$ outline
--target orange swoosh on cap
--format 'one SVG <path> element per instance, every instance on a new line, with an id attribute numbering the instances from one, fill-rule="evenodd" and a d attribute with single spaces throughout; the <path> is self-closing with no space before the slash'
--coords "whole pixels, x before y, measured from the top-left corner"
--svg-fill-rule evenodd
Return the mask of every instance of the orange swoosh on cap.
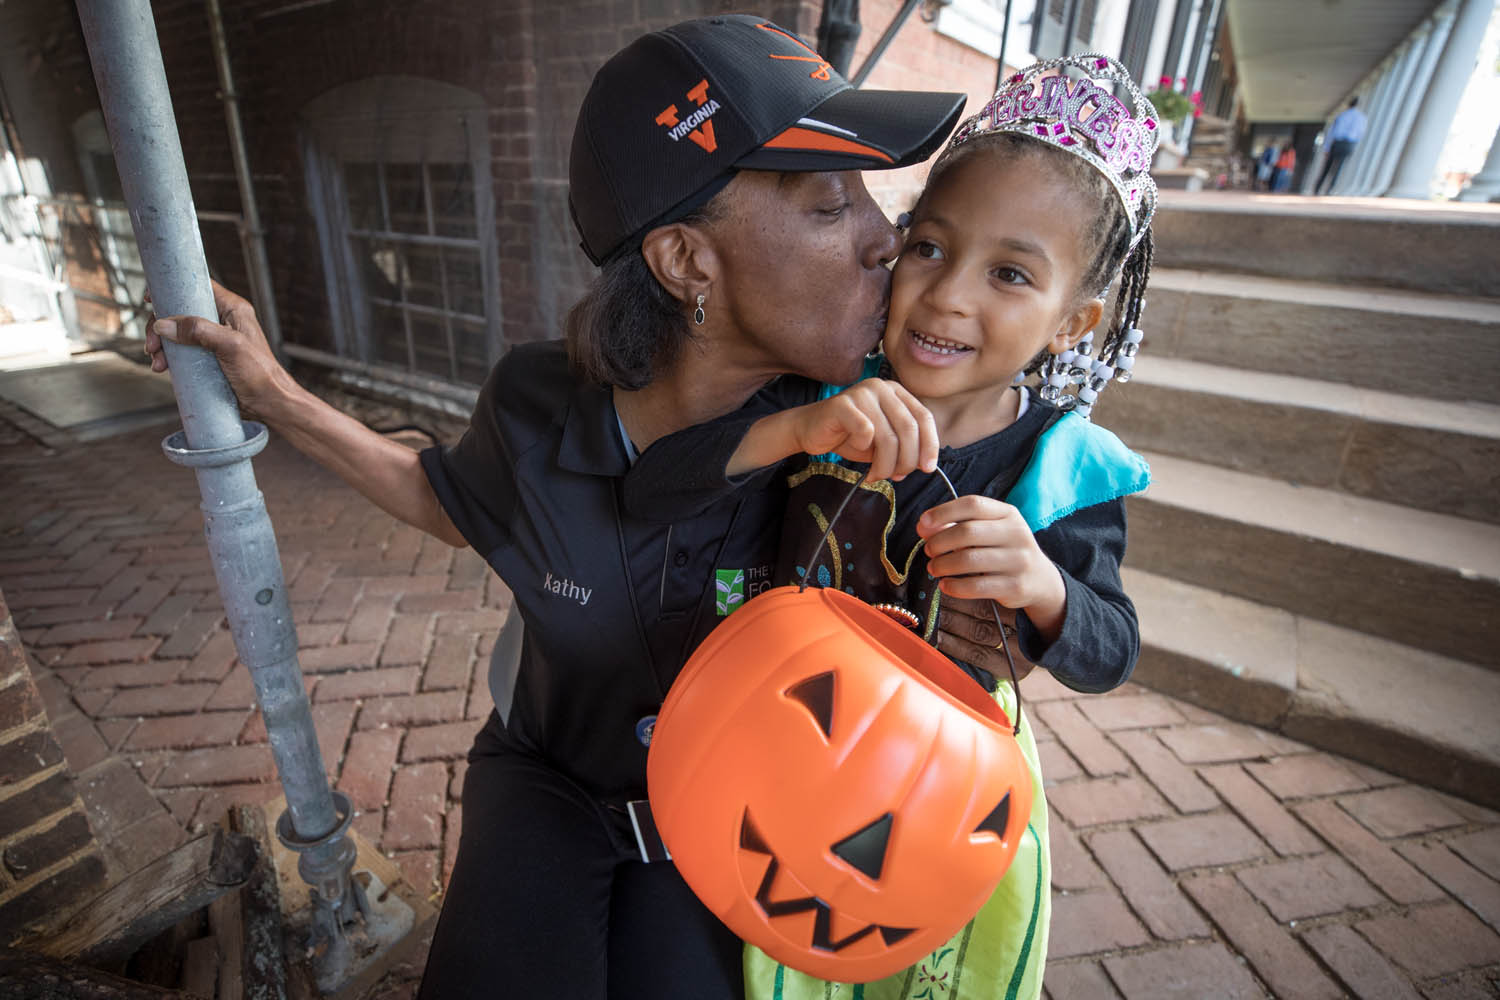
<path id="1" fill-rule="evenodd" d="M 849 153 L 871 157 L 886 162 L 895 162 L 891 156 L 873 147 L 847 139 L 804 128 L 792 126 L 762 145 L 766 148 L 791 149 Z"/>

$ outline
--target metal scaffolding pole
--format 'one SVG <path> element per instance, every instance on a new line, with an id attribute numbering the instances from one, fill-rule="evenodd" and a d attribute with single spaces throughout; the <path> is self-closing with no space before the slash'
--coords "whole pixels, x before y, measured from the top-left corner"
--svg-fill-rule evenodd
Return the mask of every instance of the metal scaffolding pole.
<path id="1" fill-rule="evenodd" d="M 266 246 L 248 156 L 239 107 L 239 100 L 232 70 L 219 0 L 204 0 L 215 57 L 235 174 L 239 189 L 243 215 L 241 235 L 255 309 L 272 350 L 280 359 L 284 350 Z"/>
<path id="2" fill-rule="evenodd" d="M 269 440 L 263 425 L 241 422 L 237 401 L 213 354 L 198 348 L 168 343 L 164 346 L 184 428 L 162 442 L 169 459 L 194 470 L 201 494 L 208 548 L 239 658 L 251 673 L 287 805 L 276 833 L 299 857 L 299 872 L 312 888 L 306 946 L 320 990 L 336 990 L 380 951 L 370 934 L 390 928 L 385 916 L 372 910 L 359 881 L 350 878 L 357 850 L 346 833 L 353 811 L 347 798 L 329 787 L 298 660 L 295 628 L 272 525 L 249 461 Z M 161 314 L 218 318 L 149 0 L 77 0 L 105 119 L 154 305 Z"/>
<path id="3" fill-rule="evenodd" d="M 894 16 L 885 31 L 854 76 L 849 79 L 855 88 L 861 87 L 884 53 L 916 8 L 921 0 L 905 0 L 902 7 Z"/>

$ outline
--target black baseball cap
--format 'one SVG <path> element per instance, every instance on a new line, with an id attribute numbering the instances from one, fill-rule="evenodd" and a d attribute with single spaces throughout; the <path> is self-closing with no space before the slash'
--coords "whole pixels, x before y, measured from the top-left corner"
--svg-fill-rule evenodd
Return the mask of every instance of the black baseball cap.
<path id="1" fill-rule="evenodd" d="M 569 206 L 586 254 L 597 265 L 636 242 L 651 228 L 672 222 L 707 202 L 741 168 L 792 172 L 891 169 L 923 161 L 944 141 L 955 124 L 966 98 L 960 93 L 857 90 L 797 36 L 758 16 L 725 15 L 684 22 L 638 38 L 600 68 L 583 102 L 572 139 Z"/>

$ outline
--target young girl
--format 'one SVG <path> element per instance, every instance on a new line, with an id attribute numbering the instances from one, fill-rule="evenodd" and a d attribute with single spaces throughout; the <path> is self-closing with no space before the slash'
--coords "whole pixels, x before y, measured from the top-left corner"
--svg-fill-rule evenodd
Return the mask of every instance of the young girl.
<path id="1" fill-rule="evenodd" d="M 797 582 L 806 572 L 875 604 L 930 639 L 936 632 L 939 596 L 988 599 L 1008 610 L 1006 630 L 1027 659 L 1078 690 L 1100 692 L 1122 684 L 1134 666 L 1139 640 L 1135 612 L 1118 575 L 1126 538 L 1123 497 L 1147 486 L 1146 463 L 1086 418 L 1105 384 L 1127 379 L 1142 335 L 1137 326 L 1151 255 L 1149 224 L 1157 199 L 1147 168 L 1158 140 L 1155 116 L 1115 61 L 1091 54 L 1043 63 L 1015 75 L 980 114 L 962 124 L 934 167 L 909 221 L 904 250 L 894 268 L 889 319 L 872 377 L 844 390 L 818 387 L 819 401 L 757 419 L 736 416 L 670 437 L 648 449 L 627 480 L 627 505 L 643 513 L 673 490 L 695 496 L 745 485 L 745 478 L 778 463 L 790 490 L 777 583 Z M 969 669 L 1021 725 L 1018 737 L 1032 769 L 1035 802 L 1027 839 L 992 899 L 951 943 L 895 977 L 864 985 L 826 984 L 780 965 L 751 945 L 746 950 L 747 993 L 754 998 L 1038 997 L 1050 915 L 1046 811 L 1035 745 L 1011 680 Z M 1092 332 L 1104 318 L 1106 290 L 1119 277 L 1120 293 L 1096 352 Z M 815 561 L 830 515 L 852 489 L 855 495 Z M 1128 90 L 1133 108 L 1113 98 L 1109 83 Z M 865 481 L 845 460 L 872 462 Z M 714 455 L 724 475 L 697 472 Z M 1042 376 L 1040 389 L 1018 385 L 1029 373 Z M 738 443 L 724 462 L 725 439 Z"/>

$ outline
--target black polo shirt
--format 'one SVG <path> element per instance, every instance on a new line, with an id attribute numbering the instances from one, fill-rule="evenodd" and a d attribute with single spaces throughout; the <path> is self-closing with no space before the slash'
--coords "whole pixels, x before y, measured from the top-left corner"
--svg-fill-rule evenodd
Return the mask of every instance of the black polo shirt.
<path id="1" fill-rule="evenodd" d="M 460 532 L 510 588 L 526 627 L 506 720 L 506 738 L 519 750 L 540 756 L 603 802 L 615 804 L 645 796 L 646 746 L 638 736 L 639 721 L 656 713 L 687 656 L 721 619 L 771 582 L 785 492 L 773 483 L 727 496 L 688 519 L 664 524 L 627 516 L 622 500 L 622 481 L 630 465 L 610 391 L 577 377 L 560 342 L 518 345 L 497 364 L 482 390 L 468 429 L 455 447 L 424 450 L 421 462 L 440 502 Z M 788 405 L 776 381 L 745 405 L 758 414 Z M 720 471 L 738 440 L 725 435 L 725 454 L 710 457 Z"/>

